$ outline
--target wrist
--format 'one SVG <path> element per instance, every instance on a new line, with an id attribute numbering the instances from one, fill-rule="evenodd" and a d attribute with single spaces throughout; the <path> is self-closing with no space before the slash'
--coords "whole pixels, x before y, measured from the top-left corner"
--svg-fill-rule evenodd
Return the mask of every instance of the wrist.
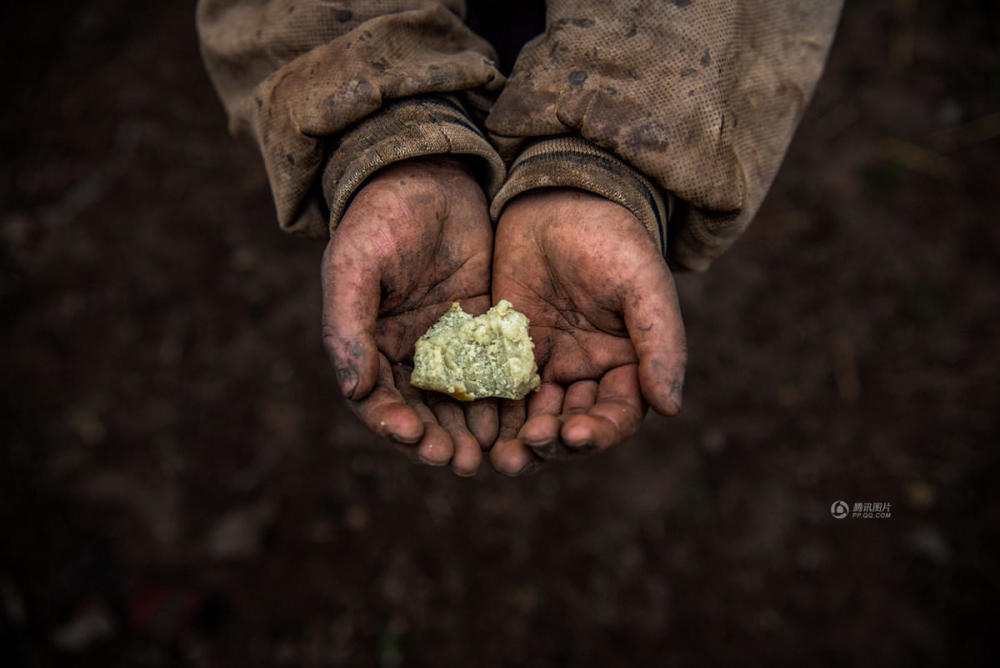
<path id="1" fill-rule="evenodd" d="M 662 255 L 666 256 L 667 226 L 673 205 L 673 197 L 658 188 L 641 174 L 612 154 L 597 147 L 578 137 L 567 136 L 541 140 L 527 146 L 510 166 L 507 180 L 492 201 L 491 214 L 494 220 L 499 220 L 502 212 L 513 200 L 531 192 L 560 189 L 587 192 L 627 209 L 642 226 Z"/>
<path id="2" fill-rule="evenodd" d="M 329 207 L 329 221 L 331 229 L 335 228 L 357 192 L 364 187 L 403 168 L 418 182 L 428 176 L 451 174 L 457 179 L 471 179 L 492 195 L 503 181 L 505 173 L 502 161 L 481 133 L 466 117 L 462 108 L 454 99 L 437 96 L 402 100 L 388 104 L 384 109 L 360 123 L 342 136 L 331 154 L 323 173 L 322 186 L 324 197 Z"/>

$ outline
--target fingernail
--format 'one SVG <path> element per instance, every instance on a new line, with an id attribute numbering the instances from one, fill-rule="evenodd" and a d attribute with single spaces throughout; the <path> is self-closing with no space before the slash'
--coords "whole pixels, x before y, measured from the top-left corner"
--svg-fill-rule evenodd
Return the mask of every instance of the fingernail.
<path id="1" fill-rule="evenodd" d="M 679 412 L 682 405 L 682 381 L 676 381 L 671 384 L 671 388 L 669 396 L 669 400 L 673 406 L 673 412 L 675 413 Z"/>
<path id="2" fill-rule="evenodd" d="M 388 437 L 391 441 L 397 444 L 404 445 L 412 445 L 420 439 L 405 440 L 395 434 L 389 434 Z"/>
<path id="3" fill-rule="evenodd" d="M 357 384 L 357 373 L 352 369 L 344 367 L 337 369 L 336 374 L 343 395 L 349 399 L 351 399 Z"/>
<path id="4" fill-rule="evenodd" d="M 423 464 L 433 467 L 441 467 L 446 465 L 447 461 L 437 462 L 428 459 L 418 452 L 416 455 L 417 460 Z"/>

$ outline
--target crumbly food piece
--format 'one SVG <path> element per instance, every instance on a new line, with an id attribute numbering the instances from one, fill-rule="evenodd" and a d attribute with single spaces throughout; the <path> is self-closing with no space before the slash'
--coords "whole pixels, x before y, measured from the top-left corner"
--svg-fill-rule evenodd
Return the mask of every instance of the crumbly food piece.
<path id="1" fill-rule="evenodd" d="M 457 302 L 416 342 L 413 371 L 409 384 L 423 389 L 441 392 L 463 401 L 489 397 L 520 399 L 539 387 L 540 381 L 534 356 L 534 346 L 528 331 L 529 318 L 514 309 L 508 301 L 502 300 L 485 314 L 475 317 L 465 312 Z"/>

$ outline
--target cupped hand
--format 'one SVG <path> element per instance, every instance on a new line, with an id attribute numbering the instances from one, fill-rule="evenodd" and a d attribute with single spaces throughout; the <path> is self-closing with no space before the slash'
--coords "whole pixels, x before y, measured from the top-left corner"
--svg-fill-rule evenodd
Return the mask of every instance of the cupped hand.
<path id="1" fill-rule="evenodd" d="M 525 401 L 501 403 L 499 439 L 490 452 L 490 461 L 497 470 L 510 476 L 525 472 L 546 461 L 579 457 L 612 447 L 637 431 L 649 404 L 663 415 L 675 415 L 680 408 L 686 353 L 684 330 L 672 274 L 642 224 L 626 208 L 596 195 L 573 189 L 544 189 L 523 194 L 506 205 L 497 227 L 493 266 L 492 301 L 506 299 L 528 316 L 543 385 Z"/>
<path id="2" fill-rule="evenodd" d="M 432 465 L 449 465 L 460 475 L 474 475 L 482 460 L 482 449 L 492 444 L 497 434 L 497 409 L 494 401 L 460 403 L 443 395 L 422 392 L 409 385 L 414 342 L 457 300 L 465 310 L 478 314 L 488 309 L 492 235 L 485 198 L 466 161 L 449 155 L 409 159 L 380 170 L 358 191 L 328 243 L 322 265 L 324 343 L 349 406 L 368 428 L 393 442 L 408 455 Z"/>

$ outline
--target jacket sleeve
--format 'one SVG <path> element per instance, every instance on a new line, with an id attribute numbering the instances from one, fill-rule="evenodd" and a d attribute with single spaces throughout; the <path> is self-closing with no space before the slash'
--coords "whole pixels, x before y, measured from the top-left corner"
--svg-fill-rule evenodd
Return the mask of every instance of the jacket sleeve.
<path id="1" fill-rule="evenodd" d="M 494 141 L 510 164 L 508 179 L 491 205 L 494 218 L 509 199 L 526 190 L 554 185 L 584 188 L 623 204 L 641 220 L 660 249 L 682 267 L 703 271 L 736 240 L 752 219 L 769 188 L 823 68 L 840 14 L 841 0 L 640 0 L 549 0 L 546 32 L 525 46 L 486 123 Z M 675 197 L 685 203 L 669 225 Z"/>
<path id="2" fill-rule="evenodd" d="M 455 153 L 477 156 L 484 187 L 492 197 L 504 179 L 504 164 L 472 119 L 482 120 L 505 79 L 495 67 L 493 49 L 463 24 L 464 0 L 343 0 L 199 0 L 197 23 L 205 65 L 228 113 L 231 131 L 251 134 L 261 150 L 281 228 L 293 233 L 324 237 L 336 225 L 355 190 L 376 170 L 393 162 L 428 154 Z"/>

